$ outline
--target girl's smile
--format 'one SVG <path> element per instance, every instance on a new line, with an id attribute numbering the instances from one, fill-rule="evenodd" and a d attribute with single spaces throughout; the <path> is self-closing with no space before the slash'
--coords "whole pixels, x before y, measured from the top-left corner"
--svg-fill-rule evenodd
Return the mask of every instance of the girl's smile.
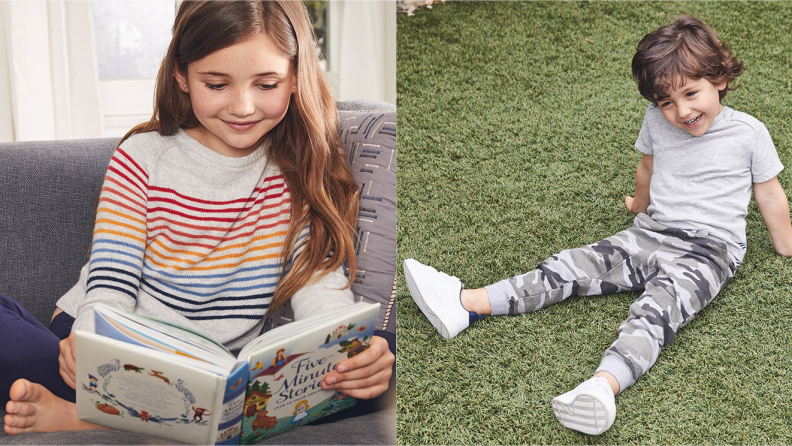
<path id="1" fill-rule="evenodd" d="M 240 131 L 245 131 L 250 130 L 254 125 L 261 121 L 254 121 L 242 123 L 237 123 L 225 121 L 222 122 L 224 122 L 230 127 L 235 130 Z"/>
<path id="2" fill-rule="evenodd" d="M 219 50 L 188 66 L 187 77 L 177 72 L 176 77 L 181 89 L 189 94 L 193 110 L 201 126 L 185 131 L 191 136 L 204 145 L 221 154 L 232 157 L 246 156 L 258 148 L 263 137 L 282 120 L 288 109 L 291 96 L 297 86 L 290 59 L 279 50 L 267 35 L 261 33 L 227 48 Z"/>

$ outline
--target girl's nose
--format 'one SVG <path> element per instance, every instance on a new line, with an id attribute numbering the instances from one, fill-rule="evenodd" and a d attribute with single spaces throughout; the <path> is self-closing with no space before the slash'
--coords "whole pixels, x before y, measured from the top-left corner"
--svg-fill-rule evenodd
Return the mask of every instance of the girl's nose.
<path id="1" fill-rule="evenodd" d="M 238 90 L 235 94 L 232 102 L 229 108 L 229 112 L 236 116 L 242 117 L 250 115 L 255 111 L 254 101 L 252 95 L 246 90 Z"/>

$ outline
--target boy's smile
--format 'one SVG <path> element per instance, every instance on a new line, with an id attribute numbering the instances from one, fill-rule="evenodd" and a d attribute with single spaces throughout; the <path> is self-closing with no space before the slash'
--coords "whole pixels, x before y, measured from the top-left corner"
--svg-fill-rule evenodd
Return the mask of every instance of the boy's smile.
<path id="1" fill-rule="evenodd" d="M 686 131 L 694 136 L 702 136 L 709 128 L 724 107 L 720 103 L 719 92 L 727 87 L 726 82 L 715 84 L 704 78 L 694 79 L 685 77 L 679 85 L 671 88 L 666 97 L 658 98 L 656 102 L 666 120 L 671 124 Z"/>

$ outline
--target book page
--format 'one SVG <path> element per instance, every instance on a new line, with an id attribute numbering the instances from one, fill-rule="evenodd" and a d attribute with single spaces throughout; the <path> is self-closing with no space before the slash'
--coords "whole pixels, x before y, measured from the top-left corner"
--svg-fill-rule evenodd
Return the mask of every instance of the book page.
<path id="1" fill-rule="evenodd" d="M 84 331 L 77 331 L 78 359 L 76 381 L 77 414 L 80 419 L 104 426 L 168 438 L 193 444 L 210 444 L 214 441 L 213 432 L 222 411 L 221 387 L 226 381 L 224 376 L 198 369 L 184 362 L 194 361 L 187 358 L 177 361 L 175 356 L 149 348 L 144 348 Z"/>
<path id="2" fill-rule="evenodd" d="M 236 359 L 225 349 L 220 350 L 215 345 L 214 341 L 207 341 L 205 337 L 199 336 L 191 331 L 187 332 L 156 320 L 129 313 L 121 312 L 102 306 L 97 306 L 95 310 L 96 324 L 96 333 L 123 341 L 207 362 L 225 367 L 231 367 Z"/>

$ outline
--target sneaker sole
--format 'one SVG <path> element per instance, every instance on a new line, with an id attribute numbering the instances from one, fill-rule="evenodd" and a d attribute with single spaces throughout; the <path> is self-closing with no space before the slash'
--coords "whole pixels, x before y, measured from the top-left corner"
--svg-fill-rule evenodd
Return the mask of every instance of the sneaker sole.
<path id="1" fill-rule="evenodd" d="M 552 407 L 555 415 L 559 422 L 566 428 L 590 435 L 598 435 L 606 431 L 611 426 L 608 422 L 608 415 L 604 404 L 599 400 L 589 395 L 577 395 L 571 403 L 567 404 L 557 400 L 552 400 Z"/>
<path id="2" fill-rule="evenodd" d="M 409 267 L 409 263 L 405 260 L 403 268 L 407 287 L 413 299 L 432 325 L 444 339 L 450 339 L 449 333 L 446 327 L 441 320 L 424 300 L 419 288 L 415 282 Z"/>

